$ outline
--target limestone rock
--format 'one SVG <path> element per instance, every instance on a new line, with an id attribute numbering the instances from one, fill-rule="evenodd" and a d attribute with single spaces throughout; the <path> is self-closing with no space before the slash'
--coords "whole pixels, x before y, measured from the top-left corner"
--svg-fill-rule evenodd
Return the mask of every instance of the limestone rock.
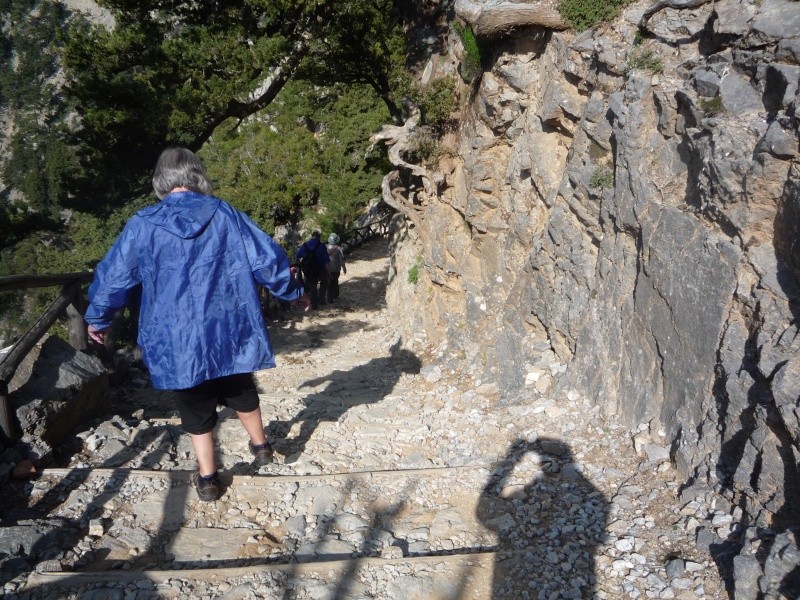
<path id="1" fill-rule="evenodd" d="M 764 109 L 761 97 L 757 90 L 749 83 L 745 77 L 734 71 L 730 71 L 721 79 L 720 86 L 720 92 L 723 104 L 726 110 L 734 114 L 739 115 L 750 112 L 758 112 Z"/>
<path id="2" fill-rule="evenodd" d="M 752 3 L 740 0 L 723 0 L 714 4 L 714 8 L 716 15 L 716 19 L 714 22 L 714 29 L 715 33 L 725 35 L 735 35 L 740 36 L 746 34 L 749 29 L 751 20 L 755 12 L 755 7 Z"/>
<path id="3" fill-rule="evenodd" d="M 50 336 L 38 344 L 28 355 L 18 369 L 9 386 L 10 396 L 22 429 L 22 442 L 33 460 L 46 460 L 51 447 L 55 445 L 80 422 L 86 420 L 98 410 L 109 386 L 107 372 L 99 360 L 76 350 L 58 338 Z"/>
<path id="4" fill-rule="evenodd" d="M 795 444 L 800 448 L 800 357 L 793 357 L 780 367 L 774 377 L 772 387 L 776 405 Z"/>
<path id="5" fill-rule="evenodd" d="M 749 36 L 760 43 L 768 43 L 787 38 L 800 38 L 800 12 L 791 0 L 765 0 L 758 13 L 752 23 L 752 31 Z"/>
<path id="6" fill-rule="evenodd" d="M 719 93 L 720 87 L 720 78 L 714 70 L 706 69 L 699 69 L 694 74 L 694 86 L 700 96 L 710 97 L 714 97 Z"/>

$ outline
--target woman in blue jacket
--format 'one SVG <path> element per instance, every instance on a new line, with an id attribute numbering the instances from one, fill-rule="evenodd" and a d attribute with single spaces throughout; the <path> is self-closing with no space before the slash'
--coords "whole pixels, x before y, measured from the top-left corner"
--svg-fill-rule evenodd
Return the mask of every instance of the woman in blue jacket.
<path id="1" fill-rule="evenodd" d="M 151 183 L 161 202 L 135 213 L 98 267 L 89 290 L 89 306 L 85 315 L 90 336 L 101 344 L 115 312 L 124 306 L 132 290 L 141 284 L 141 303 L 138 341 L 155 389 L 173 390 L 184 431 L 189 432 L 199 464 L 193 481 L 202 501 L 216 500 L 220 494 L 214 455 L 213 429 L 217 419 L 216 405 L 223 403 L 235 410 L 250 439 L 250 449 L 259 465 L 271 461 L 273 452 L 265 438 L 262 418 L 251 372 L 276 366 L 259 301 L 257 283 L 266 286 L 276 297 L 308 307 L 307 297 L 290 272 L 289 262 L 284 250 L 246 216 L 212 194 L 212 187 L 199 158 L 186 148 L 168 148 L 159 157 Z"/>

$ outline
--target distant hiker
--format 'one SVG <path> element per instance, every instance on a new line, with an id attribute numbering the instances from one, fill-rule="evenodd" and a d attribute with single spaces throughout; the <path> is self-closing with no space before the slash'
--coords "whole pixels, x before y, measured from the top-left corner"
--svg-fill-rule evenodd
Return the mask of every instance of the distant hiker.
<path id="1" fill-rule="evenodd" d="M 257 283 L 265 286 L 277 297 L 307 307 L 307 296 L 291 274 L 285 251 L 244 214 L 212 195 L 212 187 L 200 159 L 186 148 L 168 148 L 159 157 L 151 183 L 161 202 L 136 212 L 96 269 L 85 317 L 90 338 L 102 344 L 115 312 L 126 304 L 134 287 L 142 285 L 138 340 L 155 389 L 172 390 L 184 429 L 190 436 L 199 466 L 193 480 L 201 501 L 213 501 L 219 497 L 219 482 L 215 463 L 213 429 L 217 421 L 217 405 L 228 405 L 235 411 L 250 439 L 249 447 L 257 467 L 272 460 L 272 447 L 267 443 L 252 371 L 276 366 L 260 306 Z"/>
<path id="2" fill-rule="evenodd" d="M 326 294 L 329 277 L 329 267 L 330 259 L 325 245 L 321 241 L 321 231 L 314 228 L 310 239 L 301 245 L 296 255 L 302 274 L 305 288 L 310 296 L 311 309 L 317 309 L 319 305 L 327 303 Z"/>
<path id="3" fill-rule="evenodd" d="M 327 250 L 330 261 L 329 266 L 329 280 L 327 290 L 327 301 L 330 303 L 339 298 L 339 279 L 341 271 L 346 274 L 346 268 L 344 255 L 342 249 L 339 245 L 340 239 L 336 233 L 331 233 L 328 238 Z"/>

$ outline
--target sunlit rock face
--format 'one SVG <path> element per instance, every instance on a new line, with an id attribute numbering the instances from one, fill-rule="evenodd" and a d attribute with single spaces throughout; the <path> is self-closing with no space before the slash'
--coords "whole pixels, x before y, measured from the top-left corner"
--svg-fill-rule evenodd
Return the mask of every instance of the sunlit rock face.
<path id="1" fill-rule="evenodd" d="M 459 129 L 442 140 L 453 149 L 439 164 L 445 182 L 435 194 L 408 195 L 420 217 L 415 225 L 397 231 L 390 297 L 407 339 L 423 338 L 440 347 L 440 356 L 470 359 L 476 378 L 499 387 L 501 401 L 544 393 L 578 393 L 592 398 L 632 427 L 644 422 L 667 433 L 673 460 L 688 483 L 710 485 L 743 508 L 746 516 L 728 541 L 770 553 L 763 531 L 779 532 L 798 525 L 800 433 L 800 239 L 800 171 L 797 110 L 800 73 L 800 4 L 787 0 L 764 0 L 763 4 L 724 0 L 689 10 L 664 9 L 651 17 L 643 39 L 635 33 L 646 4 L 635 3 L 614 23 L 578 35 L 530 28 L 487 42 L 484 71 L 460 114 Z M 420 264 L 417 284 L 407 281 L 407 270 Z"/>

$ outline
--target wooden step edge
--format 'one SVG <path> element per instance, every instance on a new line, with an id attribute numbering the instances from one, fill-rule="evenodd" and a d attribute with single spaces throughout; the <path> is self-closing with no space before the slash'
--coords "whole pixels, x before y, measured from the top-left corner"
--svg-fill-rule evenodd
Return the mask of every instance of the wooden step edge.
<path id="1" fill-rule="evenodd" d="M 486 569 L 493 569 L 499 553 L 492 551 L 463 554 L 456 554 L 391 558 L 372 557 L 350 558 L 338 560 L 308 561 L 292 563 L 266 564 L 256 566 L 166 570 L 125 571 L 121 570 L 94 572 L 34 572 L 29 575 L 21 592 L 28 591 L 38 586 L 62 584 L 77 587 L 90 584 L 103 583 L 117 583 L 148 580 L 158 584 L 172 579 L 197 580 L 208 582 L 217 582 L 258 572 L 287 572 L 296 576 L 310 574 L 319 571 L 325 571 L 326 575 L 333 571 L 334 575 L 363 566 L 376 565 L 382 567 L 406 565 L 444 564 L 455 566 L 467 565 Z"/>
<path id="2" fill-rule="evenodd" d="M 473 471 L 490 471 L 491 467 L 484 465 L 462 465 L 458 466 L 421 468 L 413 469 L 397 469 L 344 472 L 313 475 L 236 475 L 230 476 L 221 470 L 220 477 L 224 482 L 244 485 L 297 482 L 333 480 L 359 480 L 403 476 L 432 476 L 438 474 Z M 147 470 L 127 468 L 45 468 L 40 473 L 39 477 L 54 477 L 65 478 L 69 476 L 100 477 L 111 477 L 115 476 L 159 478 L 181 481 L 189 481 L 195 471 L 175 470 Z"/>

